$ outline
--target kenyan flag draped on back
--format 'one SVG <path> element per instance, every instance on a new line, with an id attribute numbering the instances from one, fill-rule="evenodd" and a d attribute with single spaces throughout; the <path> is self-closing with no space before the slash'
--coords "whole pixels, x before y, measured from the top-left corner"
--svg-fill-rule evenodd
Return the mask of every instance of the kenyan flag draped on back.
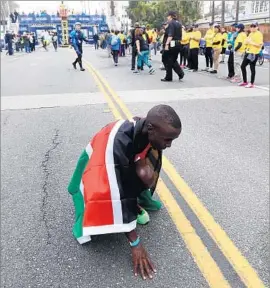
<path id="1" fill-rule="evenodd" d="M 134 127 L 134 123 L 128 121 L 120 120 L 106 126 L 99 132 L 94 137 L 82 153 L 79 159 L 68 188 L 68 191 L 72 196 L 75 208 L 75 223 L 73 229 L 73 234 L 80 244 L 82 244 L 91 240 L 91 235 L 98 235 L 110 233 L 117 233 L 130 232 L 136 228 L 137 206 L 137 192 L 141 190 L 136 187 L 134 180 L 129 176 L 135 174 L 129 172 L 134 168 L 130 163 L 130 159 L 127 155 L 127 147 L 132 148 Z"/>

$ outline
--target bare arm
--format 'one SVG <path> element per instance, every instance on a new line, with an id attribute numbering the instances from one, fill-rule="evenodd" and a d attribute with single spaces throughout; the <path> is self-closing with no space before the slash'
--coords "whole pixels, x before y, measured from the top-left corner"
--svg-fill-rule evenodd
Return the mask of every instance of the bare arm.
<path id="1" fill-rule="evenodd" d="M 140 41 L 138 40 L 136 40 L 136 45 L 138 53 L 140 53 Z"/>

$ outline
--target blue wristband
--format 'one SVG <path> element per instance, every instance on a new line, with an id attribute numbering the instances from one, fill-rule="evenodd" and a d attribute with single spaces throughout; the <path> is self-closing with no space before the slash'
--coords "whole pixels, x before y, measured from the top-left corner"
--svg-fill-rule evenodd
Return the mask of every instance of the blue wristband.
<path id="1" fill-rule="evenodd" d="M 133 247 L 135 247 L 139 245 L 140 241 L 140 237 L 138 236 L 136 240 L 134 242 L 130 242 L 130 246 Z"/>

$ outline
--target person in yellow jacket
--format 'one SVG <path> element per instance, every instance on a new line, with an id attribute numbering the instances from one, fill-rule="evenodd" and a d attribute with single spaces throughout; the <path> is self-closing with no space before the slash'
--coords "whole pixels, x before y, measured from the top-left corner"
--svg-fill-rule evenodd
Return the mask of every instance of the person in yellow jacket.
<path id="1" fill-rule="evenodd" d="M 125 35 L 123 30 L 118 34 L 120 35 L 118 35 L 121 41 L 120 53 L 120 57 L 125 57 L 125 47 L 126 35 Z"/>
<path id="2" fill-rule="evenodd" d="M 153 48 L 152 42 L 153 40 L 153 30 L 151 29 L 149 24 L 146 25 L 145 33 L 147 34 L 149 47 L 149 58 L 151 61 L 152 54 L 151 56 L 151 52 Z"/>
<path id="3" fill-rule="evenodd" d="M 247 36 L 244 30 L 245 28 L 245 26 L 241 23 L 237 25 L 236 29 L 237 33 L 238 33 L 234 43 L 234 65 L 235 75 L 232 79 L 231 82 L 233 83 L 237 83 L 241 81 L 240 77 L 241 69 L 241 64 L 243 60 L 245 51 L 246 49 L 246 42 Z"/>
<path id="4" fill-rule="evenodd" d="M 214 66 L 214 70 L 210 71 L 210 73 L 215 74 L 219 73 L 218 72 L 219 62 L 219 57 L 221 53 L 222 47 L 222 39 L 221 28 L 219 24 L 215 24 L 214 27 L 214 31 L 215 33 L 212 42 L 212 46 L 214 54 L 213 55 Z"/>
<path id="5" fill-rule="evenodd" d="M 245 88 L 253 88 L 254 86 L 255 77 L 256 71 L 256 63 L 258 59 L 258 57 L 263 45 L 263 34 L 259 31 L 258 30 L 258 23 L 252 23 L 250 26 L 250 31 L 251 31 L 249 35 L 245 41 L 246 47 L 246 51 L 241 67 L 243 79 L 243 82 L 239 85 L 241 86 L 245 86 Z M 251 75 L 251 79 L 249 84 L 247 83 L 247 79 L 246 66 L 250 64 Z"/>
<path id="6" fill-rule="evenodd" d="M 180 55 L 180 66 L 183 68 L 185 68 L 187 63 L 188 53 L 188 49 L 190 38 L 189 32 L 186 32 L 186 29 L 183 25 L 182 27 L 182 35 L 181 46 L 182 44 Z"/>
<path id="7" fill-rule="evenodd" d="M 212 45 L 214 34 L 215 34 L 214 31 L 213 22 L 209 23 L 209 28 L 206 33 L 204 38 L 205 42 L 205 50 L 206 68 L 203 70 L 206 71 L 211 71 L 213 66 L 213 50 Z"/>
<path id="8" fill-rule="evenodd" d="M 198 29 L 198 24 L 195 24 L 193 27 L 193 32 L 190 33 L 190 42 L 189 47 L 190 45 L 189 56 L 189 71 L 196 72 L 198 71 L 198 62 L 199 46 L 201 38 L 201 33 Z"/>
<path id="9" fill-rule="evenodd" d="M 226 30 L 227 29 L 223 27 L 221 28 L 222 38 L 222 52 L 221 50 L 222 60 L 221 59 L 220 63 L 225 63 L 225 59 L 226 51 L 228 43 L 228 34 Z"/>

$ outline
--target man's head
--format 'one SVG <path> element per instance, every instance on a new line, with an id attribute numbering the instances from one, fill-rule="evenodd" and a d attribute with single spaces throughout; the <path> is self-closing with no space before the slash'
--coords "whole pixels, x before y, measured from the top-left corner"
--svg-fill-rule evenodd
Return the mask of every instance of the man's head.
<path id="1" fill-rule="evenodd" d="M 136 22 L 134 26 L 135 28 L 139 28 L 140 26 L 139 22 Z"/>
<path id="2" fill-rule="evenodd" d="M 162 150 L 171 147 L 172 141 L 178 138 L 182 130 L 182 126 L 181 121 L 179 117 L 173 108 L 167 105 L 159 105 L 153 107 L 148 113 L 146 119 L 146 125 L 148 134 L 148 138 L 150 143 L 155 149 Z"/>
<path id="3" fill-rule="evenodd" d="M 210 28 L 213 28 L 214 23 L 212 22 L 210 22 L 209 25 Z"/>
<path id="4" fill-rule="evenodd" d="M 167 15 L 167 20 L 170 21 L 174 19 L 175 21 L 177 18 L 177 13 L 174 11 L 169 11 Z"/>
<path id="5" fill-rule="evenodd" d="M 146 26 L 146 30 L 149 31 L 150 29 L 150 25 L 148 23 Z"/>
<path id="6" fill-rule="evenodd" d="M 76 22 L 75 25 L 75 30 L 80 30 L 81 28 L 81 23 L 80 22 Z"/>

